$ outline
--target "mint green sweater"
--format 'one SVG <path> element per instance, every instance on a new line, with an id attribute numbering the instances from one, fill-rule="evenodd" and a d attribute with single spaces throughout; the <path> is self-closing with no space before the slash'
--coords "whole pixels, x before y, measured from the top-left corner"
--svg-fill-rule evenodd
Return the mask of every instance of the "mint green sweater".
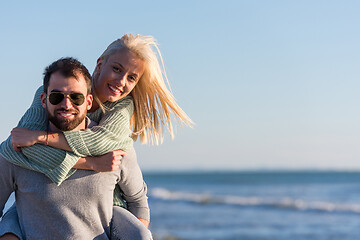
<path id="1" fill-rule="evenodd" d="M 70 131 L 64 132 L 65 137 L 73 152 L 69 152 L 40 144 L 36 144 L 30 147 L 25 147 L 20 151 L 15 151 L 11 145 L 10 137 L 0 144 L 0 154 L 6 159 L 13 164 L 43 173 L 55 183 L 59 185 L 76 171 L 73 167 L 80 157 L 89 156 L 97 156 L 102 155 L 114 150 L 121 149 L 125 151 L 129 150 L 133 146 L 133 141 L 131 137 L 130 120 L 134 110 L 134 106 L 132 97 L 128 96 L 120 100 L 112 103 L 106 101 L 105 106 L 109 109 L 104 113 L 100 108 L 94 112 L 88 113 L 88 117 L 92 120 L 98 123 L 98 125 L 86 130 L 80 131 Z M 34 99 L 31 105 L 19 122 L 17 126 L 27 128 L 33 130 L 47 130 L 48 122 L 45 110 L 41 104 L 40 96 L 43 91 L 42 85 L 36 92 Z"/>

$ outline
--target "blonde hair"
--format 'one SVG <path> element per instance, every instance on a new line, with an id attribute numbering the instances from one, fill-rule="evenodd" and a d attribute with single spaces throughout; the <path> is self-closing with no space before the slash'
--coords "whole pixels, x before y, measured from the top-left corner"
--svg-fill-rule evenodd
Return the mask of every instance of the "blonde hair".
<path id="1" fill-rule="evenodd" d="M 173 140 L 174 134 L 172 120 L 173 116 L 180 125 L 185 124 L 192 127 L 193 123 L 191 119 L 186 114 L 177 104 L 173 95 L 170 90 L 170 85 L 167 78 L 162 57 L 158 45 L 153 37 L 140 35 L 125 34 L 123 37 L 111 43 L 100 57 L 106 61 L 108 57 L 116 53 L 117 51 L 125 48 L 144 61 L 145 71 L 130 94 L 133 98 L 135 108 L 134 113 L 131 119 L 131 127 L 133 132 L 132 137 L 134 141 L 140 136 L 141 143 L 147 143 L 149 138 L 151 144 L 158 144 L 163 141 L 164 126 L 168 131 Z M 97 74 L 95 69 L 93 77 Z M 103 105 L 99 103 L 100 107 Z M 161 63 L 160 66 L 159 59 Z"/>

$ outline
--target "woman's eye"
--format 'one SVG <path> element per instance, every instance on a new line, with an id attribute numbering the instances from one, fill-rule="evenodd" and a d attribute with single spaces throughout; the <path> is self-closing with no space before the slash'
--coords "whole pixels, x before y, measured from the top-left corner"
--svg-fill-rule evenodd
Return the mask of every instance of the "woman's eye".
<path id="1" fill-rule="evenodd" d="M 130 81 L 136 81 L 136 77 L 134 76 L 130 76 L 128 77 Z"/>
<path id="2" fill-rule="evenodd" d="M 120 68 L 115 66 L 113 66 L 113 70 L 116 72 L 120 72 Z"/>

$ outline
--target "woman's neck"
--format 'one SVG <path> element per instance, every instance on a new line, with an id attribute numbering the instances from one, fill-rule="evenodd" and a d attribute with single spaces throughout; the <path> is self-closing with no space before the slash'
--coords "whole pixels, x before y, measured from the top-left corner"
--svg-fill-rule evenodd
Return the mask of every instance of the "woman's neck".
<path id="1" fill-rule="evenodd" d="M 89 112 L 93 112 L 97 110 L 99 107 L 99 105 L 97 101 L 95 99 L 92 104 L 92 106 L 90 110 L 89 111 Z"/>

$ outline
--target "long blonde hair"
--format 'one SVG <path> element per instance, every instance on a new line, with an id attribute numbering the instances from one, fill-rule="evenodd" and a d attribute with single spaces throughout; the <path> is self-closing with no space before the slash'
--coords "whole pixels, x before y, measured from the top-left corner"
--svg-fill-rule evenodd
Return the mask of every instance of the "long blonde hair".
<path id="1" fill-rule="evenodd" d="M 177 104 L 173 95 L 170 90 L 170 86 L 166 74 L 162 57 L 158 45 L 153 37 L 140 35 L 125 34 L 123 37 L 112 42 L 100 57 L 106 61 L 108 57 L 120 50 L 125 48 L 137 56 L 144 61 L 145 71 L 130 94 L 133 98 L 135 108 L 134 113 L 131 119 L 131 127 L 133 132 L 132 137 L 134 141 L 140 136 L 141 143 L 147 143 L 149 138 L 151 144 L 158 144 L 163 141 L 164 127 L 168 130 L 172 139 L 174 138 L 174 133 L 172 121 L 173 116 L 180 125 L 185 124 L 191 127 L 193 126 L 193 122 Z M 97 74 L 94 70 L 93 78 Z M 160 66 L 159 59 L 161 63 Z"/>

